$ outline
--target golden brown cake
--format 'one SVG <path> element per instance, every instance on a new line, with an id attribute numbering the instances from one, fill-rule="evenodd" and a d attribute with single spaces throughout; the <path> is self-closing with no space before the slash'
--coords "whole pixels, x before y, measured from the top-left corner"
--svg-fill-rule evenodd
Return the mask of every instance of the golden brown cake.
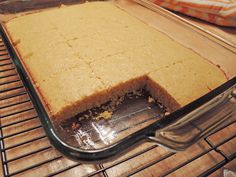
<path id="1" fill-rule="evenodd" d="M 213 89 L 227 80 L 224 73 L 217 67 L 190 50 L 182 46 L 168 37 L 118 8 L 109 2 L 93 2 L 80 5 L 75 5 L 22 16 L 7 22 L 5 26 L 8 33 L 19 54 L 21 59 L 31 78 L 43 102 L 46 106 L 49 114 L 54 120 L 61 120 L 69 118 L 81 112 L 122 95 L 130 91 L 142 88 L 146 88 L 154 97 L 162 102 L 172 111 L 180 107 L 185 105 Z"/>

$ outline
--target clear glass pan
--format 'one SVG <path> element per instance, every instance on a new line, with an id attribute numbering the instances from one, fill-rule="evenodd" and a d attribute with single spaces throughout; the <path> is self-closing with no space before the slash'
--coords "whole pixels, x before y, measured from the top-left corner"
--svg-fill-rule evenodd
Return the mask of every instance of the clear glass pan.
<path id="1" fill-rule="evenodd" d="M 51 121 L 47 114 L 33 85 L 28 78 L 27 72 L 21 62 L 18 54 L 14 49 L 10 42 L 3 24 L 1 27 L 1 33 L 9 49 L 23 81 L 29 91 L 36 109 L 46 132 L 52 144 L 61 152 L 65 155 L 75 160 L 95 162 L 108 159 L 126 151 L 129 148 L 144 140 L 150 140 L 174 150 L 181 150 L 186 148 L 211 131 L 219 126 L 219 119 L 213 118 L 213 111 L 215 106 L 219 109 L 225 109 L 229 107 L 229 110 L 233 110 L 235 103 L 229 102 L 234 96 L 233 91 L 235 87 L 236 65 L 236 48 L 225 41 L 217 38 L 177 17 L 165 10 L 152 4 L 148 1 L 137 1 L 139 2 L 120 0 L 116 0 L 107 3 L 112 3 L 132 15 L 143 21 L 159 31 L 167 35 L 184 46 L 193 50 L 205 58 L 222 68 L 229 78 L 234 78 L 224 85 L 183 108 L 167 116 L 162 105 L 156 102 L 150 101 L 149 96 L 146 92 L 142 91 L 138 93 L 127 95 L 124 102 L 118 106 L 111 119 L 107 120 L 89 119 L 81 118 L 85 115 L 79 115 L 61 124 L 57 124 Z M 201 131 L 196 133 L 196 127 L 190 126 L 194 121 L 198 122 L 199 126 L 204 125 Z M 4 15 L 7 20 L 11 18 L 28 12 L 15 13 Z M 231 121 L 236 119 L 234 111 L 230 117 L 226 119 Z M 189 133 L 192 132 L 186 138 L 178 139 Z M 225 98 L 225 94 L 228 98 L 222 101 L 219 97 Z M 91 112 L 100 111 L 99 108 Z M 217 103 L 212 105 L 212 100 Z M 48 6 L 45 4 L 40 8 Z M 200 118 L 205 117 L 204 121 Z M 219 115 L 225 118 L 225 115 Z M 57 7 L 61 2 L 56 4 Z M 0 8 L 3 4 L 0 3 Z"/>

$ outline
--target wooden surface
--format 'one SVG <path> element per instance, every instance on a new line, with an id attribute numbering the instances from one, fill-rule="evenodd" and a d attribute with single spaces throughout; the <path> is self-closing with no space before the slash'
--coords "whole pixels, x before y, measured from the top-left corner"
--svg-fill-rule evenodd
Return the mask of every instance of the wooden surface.
<path id="1" fill-rule="evenodd" d="M 79 164 L 64 157 L 53 148 L 46 137 L 31 103 L 27 94 L 15 97 L 11 99 L 1 100 L 5 97 L 10 95 L 24 92 L 24 88 L 18 88 L 4 93 L 0 92 L 0 107 L 16 103 L 20 101 L 25 101 L 25 103 L 20 104 L 6 108 L 0 110 L 1 121 L 1 126 L 7 126 L 3 128 L 2 127 L 5 145 L 5 148 L 9 148 L 6 152 L 8 161 L 9 172 L 13 173 L 19 170 L 25 169 L 25 171 L 18 174 L 17 176 L 44 176 L 50 173 L 57 172 L 67 167 L 74 167 L 58 175 L 59 176 L 84 176 L 103 167 L 108 168 L 106 172 L 108 176 L 124 176 L 133 171 L 140 169 L 140 168 L 166 156 L 173 154 L 164 148 L 156 146 L 152 143 L 145 143 L 132 150 L 127 154 L 113 161 L 102 164 L 102 166 L 98 164 L 94 165 L 83 164 Z M 159 162 L 136 174 L 135 176 L 157 176 L 165 174 L 169 170 L 170 170 L 205 151 L 211 147 L 205 141 L 201 141 L 185 151 L 177 153 Z M 176 171 L 174 171 L 170 176 L 195 176 L 215 165 L 215 164 L 224 160 L 223 156 L 215 151 L 212 150 Z M 197 22 L 193 21 L 194 23 L 199 24 L 203 27 L 224 37 L 232 42 L 236 41 L 235 29 L 222 29 L 218 27 L 210 25 L 209 26 L 205 23 Z M 208 138 L 213 144 L 217 144 L 226 138 L 236 134 L 236 125 L 234 124 Z M 236 140 L 235 138 L 217 148 L 222 152 L 228 155 L 235 153 L 236 145 Z M 5 79 L 0 79 L 0 91 L 22 85 L 21 80 L 10 84 L 1 85 L 1 83 L 18 80 L 18 76 L 12 76 Z M 215 172 L 210 176 L 222 176 L 225 169 L 230 169 L 236 171 L 236 161 L 234 160 Z M 121 163 L 122 160 L 135 154 L 148 149 L 150 150 L 126 161 Z M 16 73 L 13 69 L 12 71 L 0 72 L 0 77 Z M 0 67 L 0 70 L 11 68 L 14 65 L 10 64 L 10 65 Z M 35 140 L 16 147 L 13 146 L 33 139 Z M 26 120 L 27 118 L 29 120 L 13 125 L 8 124 L 18 121 Z M 27 169 L 30 165 L 41 164 L 31 169 Z M 8 61 L 0 61 L 0 66 L 10 62 Z M 21 113 L 14 115 L 9 114 L 19 111 L 23 111 Z M 34 151 L 38 152 L 31 155 L 27 153 Z M 2 170 L 0 165 L 0 176 L 2 176 Z M 94 176 L 102 176 L 102 172 L 101 174 Z M 20 158 L 16 160 L 17 156 Z M 1 55 L 0 60 L 3 58 Z M 115 164 L 112 168 L 111 166 Z"/>

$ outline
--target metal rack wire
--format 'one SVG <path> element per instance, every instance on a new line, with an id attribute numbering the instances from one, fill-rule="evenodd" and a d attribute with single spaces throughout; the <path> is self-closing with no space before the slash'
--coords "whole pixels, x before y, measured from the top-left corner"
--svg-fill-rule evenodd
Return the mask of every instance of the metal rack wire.
<path id="1" fill-rule="evenodd" d="M 55 176 L 59 175 L 68 176 L 64 173 L 76 171 L 76 169 L 80 169 L 81 174 L 77 173 L 75 176 L 81 175 L 83 176 L 117 176 L 109 171 L 116 168 L 120 165 L 124 165 L 137 158 L 141 158 L 146 154 L 161 147 L 157 145 L 153 144 L 140 148 L 136 151 L 114 161 L 109 163 L 93 165 L 88 165 L 70 161 L 54 150 L 47 139 L 26 89 L 22 83 L 15 66 L 1 37 L 0 38 L 0 122 L 0 149 L 2 165 L 2 173 L 4 177 L 15 176 L 28 176 L 32 175 Z M 184 167 L 211 153 L 219 156 L 218 161 L 206 169 L 199 171 L 197 175 L 202 176 L 207 176 L 211 174 L 219 174 L 219 170 L 226 165 L 231 163 L 235 163 L 236 151 L 236 134 L 235 129 L 236 125 L 234 121 L 232 124 L 221 128 L 220 130 L 214 132 L 202 141 L 207 146 L 204 150 L 190 157 L 174 166 L 163 171 L 160 174 L 152 173 L 156 176 L 166 176 L 171 175 L 179 171 L 183 171 Z M 166 153 L 158 157 L 150 159 L 147 163 L 139 165 L 136 167 L 127 169 L 119 176 L 131 176 L 139 174 L 147 170 L 152 171 L 152 167 L 158 167 L 164 161 L 171 158 L 176 159 L 179 153 L 170 152 L 166 150 Z M 212 137 L 222 131 L 227 131 L 229 136 L 221 137 L 220 141 L 212 139 Z M 227 144 L 234 150 L 228 153 L 222 147 Z M 41 167 L 45 168 L 44 172 L 40 171 Z M 85 172 L 82 173 L 83 169 L 90 169 Z M 57 163 L 56 167 L 53 167 L 55 161 Z"/>

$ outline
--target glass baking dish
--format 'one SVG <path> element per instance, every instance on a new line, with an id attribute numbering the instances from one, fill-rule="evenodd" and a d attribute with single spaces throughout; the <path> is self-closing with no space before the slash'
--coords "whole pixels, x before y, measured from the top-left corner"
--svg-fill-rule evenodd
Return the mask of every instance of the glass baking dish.
<path id="1" fill-rule="evenodd" d="M 111 159 L 126 152 L 126 151 L 144 141 L 151 141 L 175 151 L 183 150 L 190 146 L 200 139 L 206 136 L 212 131 L 236 120 L 236 103 L 235 99 L 236 95 L 235 91 L 236 87 L 236 48 L 225 41 L 217 38 L 177 17 L 173 14 L 153 4 L 149 1 L 133 1 L 115 0 L 107 3 L 112 3 L 132 15 L 148 24 L 154 28 L 164 33 L 173 39 L 186 47 L 190 48 L 205 58 L 222 68 L 230 80 L 226 83 L 188 105 L 170 114 L 167 112 L 162 104 L 151 100 L 149 94 L 143 90 L 132 93 L 126 95 L 122 103 L 116 109 L 111 119 L 93 119 L 95 112 L 105 111 L 98 108 L 94 109 L 70 119 L 67 121 L 59 124 L 51 121 L 38 95 L 36 90 L 31 82 L 27 73 L 19 58 L 17 51 L 12 46 L 3 24 L 1 26 L 1 33 L 12 57 L 23 82 L 27 88 L 45 131 L 49 139 L 56 149 L 66 156 L 74 160 L 84 161 L 93 163 Z M 11 11 L 5 11 L 6 21 L 20 13 L 10 13 L 20 11 L 19 9 L 15 10 Z M 51 7 L 50 2 L 49 5 L 31 6 L 34 8 Z M 61 5 L 62 1 L 53 5 L 53 7 Z M 30 8 L 30 13 L 35 11 Z M 19 14 L 29 13 L 29 11 L 21 13 Z M 87 114 L 91 118 L 85 118 Z M 2 5 L 0 2 L 0 10 Z"/>

